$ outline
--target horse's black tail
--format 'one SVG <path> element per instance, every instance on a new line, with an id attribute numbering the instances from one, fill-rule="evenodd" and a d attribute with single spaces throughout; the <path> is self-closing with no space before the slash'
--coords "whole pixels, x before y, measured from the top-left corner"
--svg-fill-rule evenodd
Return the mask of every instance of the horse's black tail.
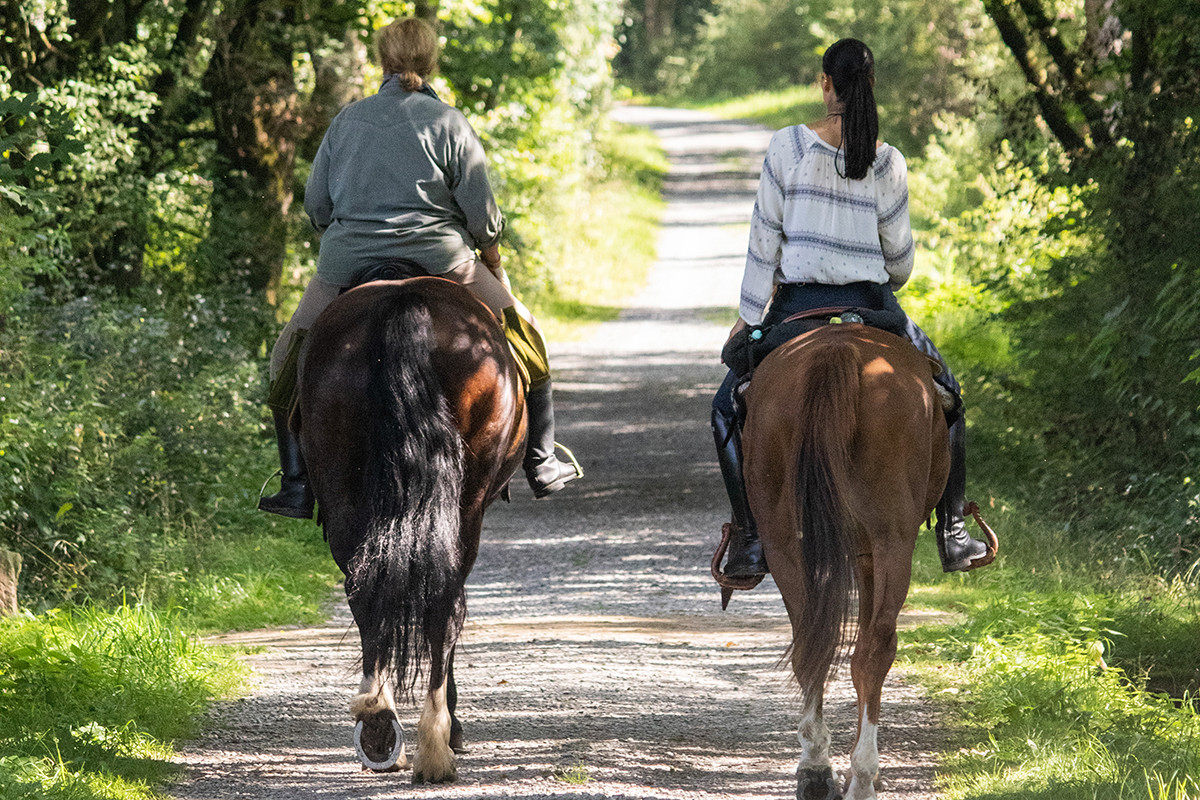
<path id="1" fill-rule="evenodd" d="M 830 349 L 827 357 L 814 360 L 804 391 L 796 491 L 802 537 L 802 555 L 804 567 L 803 612 L 799 616 L 809 622 L 797 631 L 792 650 L 793 672 L 806 696 L 820 696 L 832 666 L 844 642 L 855 576 L 851 542 L 856 517 L 847 497 L 852 475 L 850 445 L 857 423 L 856 409 L 859 379 L 857 359 L 850 349 Z"/>
<path id="2" fill-rule="evenodd" d="M 432 365 L 431 354 L 434 346 L 431 313 L 419 294 L 406 294 L 396 304 L 380 308 L 372 325 L 373 366 L 368 389 L 375 418 L 360 421 L 373 430 L 369 473 L 364 476 L 370 515 L 360 548 L 350 564 L 348 587 L 364 641 L 364 659 L 374 652 L 376 675 L 392 677 L 399 693 L 410 694 L 433 645 L 457 638 L 465 612 L 459 538 L 460 499 L 463 473 L 463 444 Z"/>

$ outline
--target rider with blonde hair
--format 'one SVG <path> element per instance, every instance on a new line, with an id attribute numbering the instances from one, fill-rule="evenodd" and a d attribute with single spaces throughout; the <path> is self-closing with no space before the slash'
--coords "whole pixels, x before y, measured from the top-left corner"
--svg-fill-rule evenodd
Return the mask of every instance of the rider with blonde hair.
<path id="1" fill-rule="evenodd" d="M 545 343 L 531 313 L 513 296 L 501 262 L 499 243 L 504 223 L 489 182 L 483 145 L 462 113 L 440 101 L 427 80 L 437 64 L 438 38 L 431 26 L 419 18 L 396 19 L 378 33 L 377 48 L 385 76 L 378 93 L 347 106 L 333 120 L 319 148 L 306 189 L 304 206 L 321 237 L 317 271 L 271 353 L 271 399 L 283 476 L 280 492 L 260 500 L 259 509 L 291 517 L 312 518 L 313 499 L 298 442 L 286 423 L 293 396 L 297 356 L 303 336 L 326 306 L 375 267 L 396 262 L 416 263 L 423 272 L 460 283 L 489 308 L 503 326 L 527 383 L 529 433 L 523 469 L 536 497 L 544 497 L 583 475 L 576 462 L 559 460 L 555 452 L 553 403 Z"/>

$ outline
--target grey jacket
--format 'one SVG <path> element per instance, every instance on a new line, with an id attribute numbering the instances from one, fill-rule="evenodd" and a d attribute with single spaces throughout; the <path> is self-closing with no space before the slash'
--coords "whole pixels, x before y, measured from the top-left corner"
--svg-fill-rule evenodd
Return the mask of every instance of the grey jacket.
<path id="1" fill-rule="evenodd" d="M 474 252 L 498 242 L 504 223 L 488 181 L 483 145 L 461 112 L 423 93 L 404 91 L 394 77 L 387 79 L 378 93 L 347 106 L 335 117 L 320 146 L 306 188 L 304 206 L 314 226 L 322 232 L 317 274 L 330 282 L 347 285 L 369 267 L 394 257 L 415 261 L 432 274 L 441 274 L 474 259 Z"/>

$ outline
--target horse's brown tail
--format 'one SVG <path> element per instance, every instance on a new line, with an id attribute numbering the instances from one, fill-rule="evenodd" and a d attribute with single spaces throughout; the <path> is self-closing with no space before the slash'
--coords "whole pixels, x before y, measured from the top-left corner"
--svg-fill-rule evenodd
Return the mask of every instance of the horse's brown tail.
<path id="1" fill-rule="evenodd" d="M 434 344 L 430 310 L 419 294 L 404 294 L 396 304 L 379 306 L 369 334 L 375 351 L 368 392 L 372 417 L 361 422 L 372 427 L 373 454 L 365 483 L 370 514 L 360 548 L 351 562 L 347 585 L 352 600 L 363 613 L 356 614 L 364 644 L 364 658 L 373 657 L 377 674 L 393 676 L 397 690 L 409 695 L 432 649 L 448 632 L 453 642 L 465 614 L 459 535 L 459 513 L 463 471 L 463 445 L 430 359 Z"/>
<path id="2" fill-rule="evenodd" d="M 792 648 L 793 670 L 802 691 L 809 696 L 819 696 L 844 640 L 855 578 L 851 539 L 855 522 L 848 496 L 850 481 L 850 444 L 856 427 L 859 372 L 856 356 L 850 348 L 830 348 L 821 358 L 813 360 L 804 390 L 800 435 L 796 488 L 804 574 L 803 611 L 795 616 L 808 622 L 796 630 Z"/>

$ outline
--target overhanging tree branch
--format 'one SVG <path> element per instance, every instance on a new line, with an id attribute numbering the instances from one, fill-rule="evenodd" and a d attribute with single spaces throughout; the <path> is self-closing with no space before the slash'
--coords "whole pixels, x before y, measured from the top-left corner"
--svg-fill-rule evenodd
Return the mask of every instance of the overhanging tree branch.
<path id="1" fill-rule="evenodd" d="M 1083 75 L 1080 60 L 1075 53 L 1068 49 L 1051 20 L 1046 14 L 1040 0 L 1017 0 L 1031 26 L 1047 49 L 1071 97 L 1085 117 L 1093 141 L 1098 148 L 1107 148 L 1113 144 L 1102 109 L 1092 96 Z"/>
<path id="2" fill-rule="evenodd" d="M 1087 150 L 1087 143 L 1070 122 L 1058 96 L 1053 93 L 1051 86 L 1038 67 L 1036 59 L 1025 35 L 1019 26 L 1005 0 L 984 0 L 985 10 L 995 23 L 1003 41 L 1012 53 L 1027 81 L 1034 88 L 1034 95 L 1042 116 L 1050 130 L 1069 153 L 1080 153 Z"/>

